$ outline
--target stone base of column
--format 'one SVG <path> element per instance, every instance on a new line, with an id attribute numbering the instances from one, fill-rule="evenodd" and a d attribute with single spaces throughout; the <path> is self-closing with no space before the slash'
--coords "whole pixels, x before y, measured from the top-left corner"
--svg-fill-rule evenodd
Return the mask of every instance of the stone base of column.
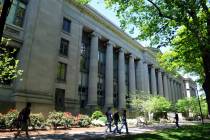
<path id="1" fill-rule="evenodd" d="M 107 110 L 109 108 L 114 108 L 114 105 L 112 104 L 108 104 L 104 106 L 104 110 Z"/>
<path id="2" fill-rule="evenodd" d="M 99 109 L 98 105 L 92 104 L 88 104 L 86 107 L 88 114 L 93 112 Z"/>

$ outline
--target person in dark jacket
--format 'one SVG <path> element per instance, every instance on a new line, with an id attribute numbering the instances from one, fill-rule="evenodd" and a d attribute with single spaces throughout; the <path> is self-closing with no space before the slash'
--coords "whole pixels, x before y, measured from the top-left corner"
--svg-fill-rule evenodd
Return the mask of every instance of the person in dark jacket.
<path id="1" fill-rule="evenodd" d="M 128 134 L 129 133 L 128 130 L 127 119 L 126 114 L 126 110 L 123 110 L 121 119 L 122 121 L 122 125 L 120 129 L 120 133 L 122 129 L 125 125 L 126 132 Z"/>
<path id="2" fill-rule="evenodd" d="M 175 113 L 175 123 L 177 128 L 179 128 L 179 123 L 178 125 L 179 121 L 179 117 L 177 113 Z"/>
<path id="3" fill-rule="evenodd" d="M 21 130 L 25 130 L 27 138 L 28 136 L 29 138 L 28 130 L 28 126 L 30 123 L 30 115 L 31 109 L 30 111 L 31 105 L 32 104 L 28 102 L 26 105 L 27 106 L 23 109 L 22 110 L 19 114 L 18 116 L 18 120 L 20 129 L 18 127 L 18 130 L 16 134 L 15 133 L 15 138 L 20 135 Z"/>
<path id="4" fill-rule="evenodd" d="M 120 112 L 116 111 L 113 116 L 113 117 L 115 128 L 113 131 L 115 134 L 116 132 L 120 133 L 119 129 L 118 128 L 118 124 L 120 120 L 119 113 Z"/>
<path id="5" fill-rule="evenodd" d="M 107 124 L 106 133 L 109 128 L 109 132 L 112 132 L 111 127 L 112 122 L 113 118 L 112 120 L 112 114 L 110 106 L 107 110 L 107 112 L 105 114 L 107 119 L 107 123 L 106 126 Z"/>

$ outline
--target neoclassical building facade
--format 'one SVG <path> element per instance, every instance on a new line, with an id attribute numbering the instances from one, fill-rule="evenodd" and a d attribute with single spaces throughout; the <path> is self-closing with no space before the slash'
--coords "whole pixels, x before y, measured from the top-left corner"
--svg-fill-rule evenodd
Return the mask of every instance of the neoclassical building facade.
<path id="1" fill-rule="evenodd" d="M 1 85 L 0 89 L 1 111 L 4 111 L 9 108 L 14 107 L 20 109 L 24 106 L 25 102 L 32 102 L 32 110 L 35 112 L 48 112 L 53 110 L 57 110 L 75 112 L 84 111 L 98 107 L 104 109 L 108 107 L 114 107 L 119 109 L 128 107 L 128 100 L 131 95 L 139 93 L 138 91 L 142 91 L 148 94 L 163 96 L 173 102 L 181 98 L 186 97 L 186 87 L 183 77 L 176 78 L 163 70 L 157 63 L 154 52 L 149 49 L 144 47 L 125 33 L 95 10 L 89 6 L 82 6 L 77 4 L 72 0 L 14 0 L 13 4 L 8 17 L 4 32 L 4 37 L 12 39 L 9 46 L 17 49 L 16 57 L 20 60 L 20 68 L 23 72 L 22 76 L 18 79 L 6 85 Z"/>

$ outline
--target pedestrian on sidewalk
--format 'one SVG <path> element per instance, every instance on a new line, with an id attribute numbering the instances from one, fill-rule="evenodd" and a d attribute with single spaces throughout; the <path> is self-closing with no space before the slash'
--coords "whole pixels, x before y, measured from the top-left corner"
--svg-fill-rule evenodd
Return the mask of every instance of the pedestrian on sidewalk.
<path id="1" fill-rule="evenodd" d="M 118 132 L 116 133 L 120 133 L 120 132 L 118 128 L 118 124 L 120 120 L 119 113 L 120 112 L 116 111 L 113 116 L 113 117 L 115 128 L 113 131 L 114 133 Z"/>
<path id="2" fill-rule="evenodd" d="M 126 131 L 126 134 L 129 134 L 128 130 L 127 119 L 126 114 L 126 110 L 123 110 L 121 119 L 122 121 L 122 125 L 119 131 L 121 132 L 123 127 L 125 127 Z"/>
<path id="3" fill-rule="evenodd" d="M 178 113 L 175 113 L 175 123 L 177 128 L 179 128 L 180 127 L 178 123 L 179 123 L 179 118 Z"/>
<path id="4" fill-rule="evenodd" d="M 16 134 L 14 134 L 16 139 L 20 134 L 21 130 L 25 130 L 26 134 L 26 135 L 29 139 L 28 128 L 28 127 L 30 123 L 30 113 L 31 103 L 29 102 L 25 105 L 27 106 L 23 109 L 22 110 L 19 114 L 18 117 L 18 121 L 19 125 L 18 126 L 18 130 Z"/>
<path id="5" fill-rule="evenodd" d="M 107 110 L 107 112 L 105 113 L 107 120 L 107 124 L 106 125 L 107 127 L 105 131 L 107 132 L 108 128 L 110 133 L 111 131 L 112 133 L 111 127 L 113 118 L 112 120 L 112 115 L 111 108 L 110 106 Z"/>

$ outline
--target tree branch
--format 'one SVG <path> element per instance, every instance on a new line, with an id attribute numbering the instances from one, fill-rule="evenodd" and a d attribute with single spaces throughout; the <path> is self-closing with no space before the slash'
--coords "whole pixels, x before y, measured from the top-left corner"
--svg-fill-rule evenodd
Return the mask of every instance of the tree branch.
<path id="1" fill-rule="evenodd" d="M 158 12 L 159 16 L 165 18 L 172 20 L 175 20 L 172 16 L 164 15 L 160 8 L 156 5 L 158 4 L 155 4 L 152 0 L 148 0 L 148 2 L 149 2 L 155 7 Z"/>
<path id="2" fill-rule="evenodd" d="M 207 14 L 210 14 L 208 10 L 208 8 L 206 4 L 206 0 L 200 0 L 200 3 L 202 7 Z"/>

